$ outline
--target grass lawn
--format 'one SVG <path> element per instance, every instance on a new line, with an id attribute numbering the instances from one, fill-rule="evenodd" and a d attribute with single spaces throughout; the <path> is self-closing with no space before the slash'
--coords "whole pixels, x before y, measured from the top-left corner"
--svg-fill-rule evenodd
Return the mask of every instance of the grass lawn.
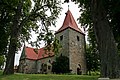
<path id="1" fill-rule="evenodd" d="M 0 72 L 0 80 L 97 80 L 98 76 L 94 76 L 80 75 L 63 75 L 49 74 L 21 74 L 17 73 L 13 75 L 3 76 Z"/>

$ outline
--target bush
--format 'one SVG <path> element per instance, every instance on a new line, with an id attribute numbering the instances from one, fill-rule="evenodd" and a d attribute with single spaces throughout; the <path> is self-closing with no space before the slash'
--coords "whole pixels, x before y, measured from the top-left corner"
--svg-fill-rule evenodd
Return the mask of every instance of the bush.
<path id="1" fill-rule="evenodd" d="M 60 55 L 62 56 L 56 57 L 56 62 L 53 62 L 52 67 L 53 65 L 52 70 L 52 72 L 58 74 L 59 74 L 63 73 L 61 74 L 65 73 L 69 73 L 70 72 L 69 65 L 69 58 L 65 56 L 64 56 Z"/>

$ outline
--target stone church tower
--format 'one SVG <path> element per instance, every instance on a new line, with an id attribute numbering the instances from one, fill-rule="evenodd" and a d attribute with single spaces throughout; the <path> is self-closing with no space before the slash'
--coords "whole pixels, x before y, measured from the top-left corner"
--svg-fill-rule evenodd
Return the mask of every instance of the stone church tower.
<path id="1" fill-rule="evenodd" d="M 61 54 L 68 57 L 69 59 L 69 64 L 71 72 L 76 74 L 78 72 L 79 68 L 80 70 L 82 73 L 82 74 L 86 74 L 86 67 L 85 52 L 85 35 L 78 27 L 74 19 L 74 17 L 73 17 L 71 12 L 70 11 L 69 9 L 66 14 L 66 16 L 63 23 L 62 27 L 55 33 L 56 38 L 57 38 L 62 46 L 62 48 L 60 52 L 60 54 Z"/>

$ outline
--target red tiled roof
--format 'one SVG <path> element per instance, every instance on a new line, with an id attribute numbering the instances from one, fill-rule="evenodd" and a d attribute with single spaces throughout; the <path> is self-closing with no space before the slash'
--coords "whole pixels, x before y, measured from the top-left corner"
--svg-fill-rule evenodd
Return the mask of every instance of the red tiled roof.
<path id="1" fill-rule="evenodd" d="M 25 48 L 25 54 L 26 58 L 36 60 L 38 55 L 35 53 L 34 48 L 26 47 Z"/>
<path id="2" fill-rule="evenodd" d="M 38 51 L 38 59 L 46 58 L 47 57 L 55 55 L 54 54 L 54 52 L 52 50 L 48 51 L 43 48 L 40 48 Z"/>
<path id="3" fill-rule="evenodd" d="M 54 56 L 54 52 L 50 51 L 50 52 L 45 50 L 44 48 L 41 48 L 37 50 L 38 52 L 36 54 L 35 49 L 36 48 L 25 47 L 25 54 L 27 59 L 37 60 L 40 59 L 45 58 L 50 56 Z"/>
<path id="4" fill-rule="evenodd" d="M 65 18 L 62 26 L 56 33 L 60 32 L 68 28 L 71 28 L 81 33 L 83 33 L 78 27 L 78 26 L 71 12 L 70 11 L 69 9 L 66 14 L 66 17 Z"/>

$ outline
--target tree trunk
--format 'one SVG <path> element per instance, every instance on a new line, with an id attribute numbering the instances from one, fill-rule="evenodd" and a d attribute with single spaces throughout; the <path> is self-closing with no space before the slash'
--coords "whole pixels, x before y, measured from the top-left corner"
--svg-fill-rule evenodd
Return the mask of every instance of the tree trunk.
<path id="1" fill-rule="evenodd" d="M 4 75 L 14 74 L 14 60 L 17 47 L 18 35 L 19 37 L 21 28 L 20 26 L 19 28 L 20 24 L 19 26 L 20 22 L 21 13 L 22 5 L 23 4 L 19 3 L 15 12 L 16 13 L 14 18 L 13 25 L 11 28 L 10 42 L 10 43 L 7 56 L 6 59 L 7 57 L 6 64 L 3 74 Z"/>
<path id="2" fill-rule="evenodd" d="M 91 6 L 92 16 L 93 24 L 96 37 L 97 42 L 100 55 L 101 63 L 101 77 L 104 77 L 115 78 L 119 77 L 118 66 L 118 56 L 117 49 L 114 37 L 108 21 L 106 18 L 107 15 L 106 15 L 103 3 L 102 1 L 104 0 L 92 0 Z"/>
<path id="3" fill-rule="evenodd" d="M 5 75 L 14 74 L 14 60 L 16 49 L 16 45 L 17 47 L 16 42 L 14 39 L 16 37 L 12 38 L 14 37 L 11 37 L 10 42 L 9 50 L 8 54 L 6 58 L 7 58 L 5 69 L 3 73 Z"/>

